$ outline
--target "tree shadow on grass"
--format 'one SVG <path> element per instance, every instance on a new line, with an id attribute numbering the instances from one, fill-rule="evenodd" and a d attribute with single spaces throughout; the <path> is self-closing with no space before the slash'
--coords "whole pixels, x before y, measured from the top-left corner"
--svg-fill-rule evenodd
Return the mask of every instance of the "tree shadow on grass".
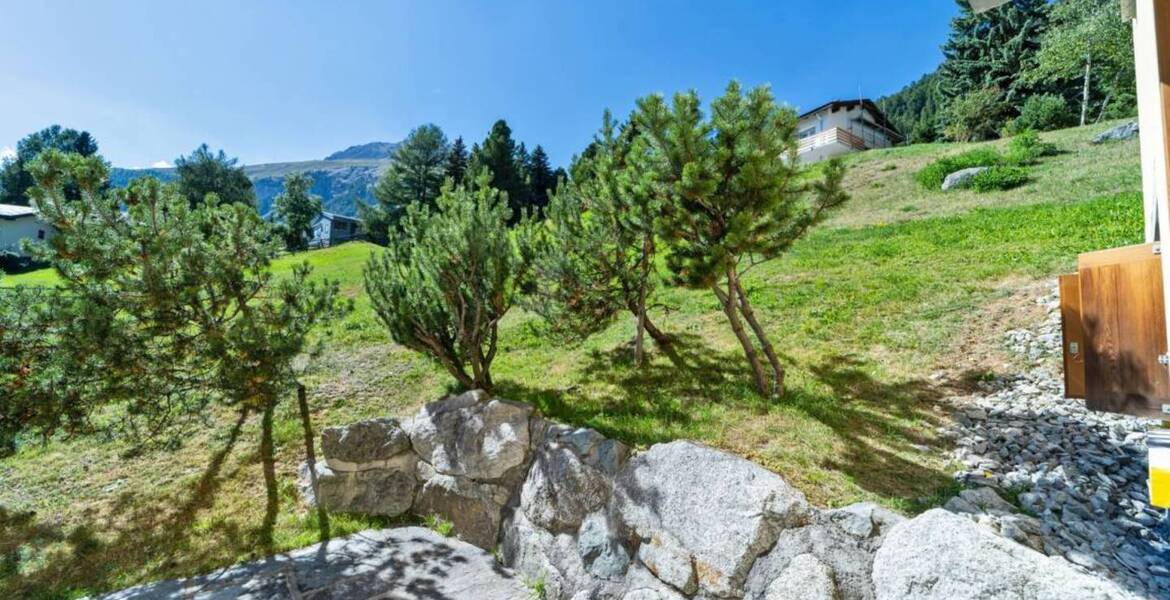
<path id="1" fill-rule="evenodd" d="M 195 523 L 200 512 L 212 506 L 223 481 L 236 475 L 235 471 L 224 473 L 224 467 L 237 442 L 247 417 L 242 414 L 227 434 L 222 447 L 212 455 L 200 478 L 191 485 L 170 493 L 148 495 L 140 490 L 129 490 L 120 494 L 108 512 L 110 523 L 97 522 L 67 529 L 53 522 L 52 514 L 43 518 L 34 512 L 12 513 L 0 509 L 0 596 L 17 598 L 34 597 L 74 597 L 79 592 L 105 591 L 122 585 L 119 575 L 144 573 L 148 579 L 177 570 L 198 568 L 226 552 L 234 556 L 255 548 L 254 537 L 231 522 L 216 523 L 196 531 Z M 215 536 L 222 542 L 202 553 L 195 552 L 191 542 L 192 536 Z M 68 543 L 36 557 L 37 564 L 21 573 L 22 556 L 42 551 L 48 545 Z M 110 535 L 98 537 L 96 531 L 104 531 Z M 143 565 L 155 565 L 146 571 L 142 570 Z"/>
<path id="2" fill-rule="evenodd" d="M 677 336 L 672 358 L 658 351 L 642 369 L 634 369 L 631 350 L 623 346 L 606 352 L 593 352 L 582 367 L 578 383 L 565 389 L 552 389 L 503 380 L 496 388 L 501 396 L 532 403 L 548 418 L 578 426 L 591 427 L 610 437 L 642 446 L 678 439 L 723 440 L 721 432 L 753 419 L 780 419 L 776 413 L 793 409 L 829 428 L 839 443 L 815 459 L 824 468 L 837 471 L 863 490 L 892 500 L 913 513 L 937 504 L 955 492 L 952 478 L 930 456 L 942 452 L 932 433 L 944 422 L 938 401 L 955 390 L 949 383 L 914 379 L 884 381 L 872 375 L 873 366 L 855 355 L 832 355 L 812 365 L 801 365 L 790 357 L 782 358 L 794 377 L 785 397 L 775 400 L 763 399 L 754 392 L 744 358 L 737 352 L 718 352 L 693 335 Z M 785 447 L 782 430 L 775 438 L 764 440 L 763 454 Z"/>
<path id="3" fill-rule="evenodd" d="M 632 349 L 626 345 L 603 351 L 595 350 L 589 354 L 580 372 L 580 383 L 565 389 L 543 388 L 512 380 L 500 381 L 495 392 L 501 396 L 534 404 L 544 415 L 558 421 L 593 428 L 606 435 L 631 443 L 645 445 L 693 436 L 695 429 L 709 422 L 708 408 L 733 406 L 758 411 L 766 410 L 767 403 L 752 393 L 745 393 L 748 373 L 734 354 L 721 353 L 710 348 L 696 335 L 675 335 L 670 353 L 655 349 L 647 353 L 647 362 L 640 368 L 634 368 Z"/>
<path id="4" fill-rule="evenodd" d="M 845 474 L 864 490 L 888 498 L 901 500 L 906 511 L 917 512 L 937 504 L 956 491 L 956 484 L 948 473 L 930 464 L 929 455 L 944 451 L 934 433 L 945 421 L 941 400 L 956 390 L 950 382 L 909 379 L 887 382 L 875 378 L 866 367 L 866 362 L 853 354 L 831 356 L 805 369 L 819 385 L 793 389 L 784 402 L 831 428 L 845 448 L 842 453 L 824 457 L 824 465 Z"/>

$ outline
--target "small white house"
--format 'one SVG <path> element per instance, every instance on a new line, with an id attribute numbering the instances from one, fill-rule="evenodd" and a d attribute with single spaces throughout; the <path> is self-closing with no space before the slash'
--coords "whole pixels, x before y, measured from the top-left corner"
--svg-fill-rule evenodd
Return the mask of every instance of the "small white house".
<path id="1" fill-rule="evenodd" d="M 0 204 L 0 255 L 14 255 L 20 257 L 26 257 L 21 244 L 22 240 L 45 240 L 52 236 L 52 227 L 40 219 L 35 210 L 31 207 L 5 204 Z"/>
<path id="2" fill-rule="evenodd" d="M 902 142 L 904 138 L 880 110 L 875 103 L 868 99 L 831 101 L 799 116 L 797 131 L 799 140 L 798 158 L 801 163 L 817 162 L 835 156 L 876 148 L 890 147 Z"/>

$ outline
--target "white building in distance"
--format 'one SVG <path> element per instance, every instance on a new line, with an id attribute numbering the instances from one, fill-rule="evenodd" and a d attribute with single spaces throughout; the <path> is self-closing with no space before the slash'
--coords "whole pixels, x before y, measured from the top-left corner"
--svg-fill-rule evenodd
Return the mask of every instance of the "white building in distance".
<path id="1" fill-rule="evenodd" d="M 835 156 L 876 148 L 890 147 L 902 142 L 905 138 L 889 121 L 873 101 L 867 99 L 831 101 L 799 116 L 797 131 L 799 140 L 798 158 L 801 163 L 817 162 Z"/>

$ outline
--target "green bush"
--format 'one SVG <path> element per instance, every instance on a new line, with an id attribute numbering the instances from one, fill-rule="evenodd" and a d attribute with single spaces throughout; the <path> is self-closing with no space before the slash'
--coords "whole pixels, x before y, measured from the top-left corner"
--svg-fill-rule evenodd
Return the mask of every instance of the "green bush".
<path id="1" fill-rule="evenodd" d="M 992 148 L 978 148 L 959 154 L 938 159 L 930 163 L 916 174 L 916 180 L 925 188 L 937 190 L 941 187 L 947 175 L 966 168 L 986 166 L 998 166 L 1005 163 L 1005 157 Z"/>
<path id="2" fill-rule="evenodd" d="M 1025 102 L 1018 117 L 1009 122 L 1005 129 L 1005 135 L 1015 135 L 1026 130 L 1047 131 L 1072 126 L 1076 121 L 1075 116 L 1061 96 L 1048 94 L 1030 96 Z"/>
<path id="3" fill-rule="evenodd" d="M 1005 117 L 1008 107 L 999 90 L 994 88 L 988 88 L 971 92 L 953 99 L 944 113 L 944 135 L 951 141 L 970 142 L 995 139 L 1005 123 Z"/>
<path id="4" fill-rule="evenodd" d="M 995 166 L 976 174 L 970 181 L 966 187 L 981 193 L 992 191 L 999 191 L 1012 189 L 1020 186 L 1028 182 L 1029 178 L 1027 169 L 1017 166 Z"/>
<path id="5" fill-rule="evenodd" d="M 1026 165 L 1033 164 L 1043 157 L 1055 154 L 1057 150 L 1054 144 L 1043 142 L 1038 133 L 1034 130 L 1029 129 L 1020 132 L 1010 141 L 1005 158 L 1007 163 L 1015 165 Z"/>

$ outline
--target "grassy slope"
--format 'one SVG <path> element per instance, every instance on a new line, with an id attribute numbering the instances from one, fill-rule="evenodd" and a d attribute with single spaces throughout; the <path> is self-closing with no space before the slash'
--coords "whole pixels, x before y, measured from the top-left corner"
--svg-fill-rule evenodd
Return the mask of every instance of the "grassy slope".
<path id="1" fill-rule="evenodd" d="M 1048 136 L 1070 151 L 1039 167 L 1037 182 L 1018 191 L 993 195 L 924 193 L 907 186 L 915 166 L 951 146 L 905 148 L 853 157 L 853 205 L 784 258 L 758 267 L 745 279 L 753 301 L 790 367 L 788 395 L 781 402 L 765 403 L 752 394 L 737 346 L 708 292 L 666 289 L 654 297 L 656 322 L 681 337 L 681 367 L 657 352 L 643 373 L 631 368 L 626 319 L 579 346 L 550 340 L 537 320 L 517 310 L 504 321 L 495 374 L 503 396 L 532 402 L 553 418 L 594 428 L 640 446 L 680 437 L 699 439 L 758 461 L 784 476 L 818 503 L 835 505 L 869 498 L 912 513 L 941 500 L 954 490 L 934 429 L 946 417 L 935 401 L 997 366 L 978 357 L 982 348 L 998 346 L 1002 331 L 986 327 L 989 306 L 1021 304 L 1028 296 L 1012 296 L 1015 289 L 1070 267 L 1077 252 L 1138 241 L 1142 223 L 1134 143 L 1089 148 L 1081 143 L 1093 131 L 1075 130 Z M 0 514 L 0 552 L 22 544 L 20 565 L 0 563 L 0 594 L 63 596 L 202 571 L 254 556 L 264 505 L 254 423 L 247 423 L 233 447 L 226 433 L 231 421 L 215 417 L 177 453 L 122 458 L 120 444 L 84 439 L 32 447 L 0 464 L 0 505 L 13 512 Z M 371 247 L 355 243 L 306 255 L 322 274 L 341 280 L 346 291 L 358 298 L 358 311 L 326 331 L 326 350 L 308 377 L 317 427 L 385 414 L 407 415 L 451 384 L 434 366 L 389 342 L 361 296 L 361 266 Z M 280 549 L 315 542 L 319 523 L 293 500 L 294 471 L 303 454 L 296 417 L 286 405 L 277 422 L 283 506 L 274 531 Z M 333 516 L 329 531 L 337 535 L 369 525 L 369 521 Z M 51 278 L 31 272 L 4 283 L 43 283 Z M 1079 180 L 1080 198 L 1055 183 Z M 1093 181 L 1080 180 L 1084 164 L 1100 171 Z M 913 219 L 908 202 L 937 217 Z M 230 449 L 208 469 L 208 456 L 226 447 Z"/>
<path id="2" fill-rule="evenodd" d="M 1137 139 L 1106 145 L 1092 145 L 1090 141 L 1094 135 L 1126 121 L 1116 121 L 1080 129 L 1076 128 L 1041 134 L 1044 140 L 1056 144 L 1060 154 L 1046 159 L 1031 171 L 1035 181 L 1014 190 L 989 195 L 968 191 L 942 192 L 922 189 L 914 180 L 914 174 L 921 167 L 938 157 L 985 145 L 1005 148 L 1008 142 L 1003 140 L 981 144 L 923 144 L 851 155 L 847 160 L 851 170 L 845 184 L 853 198 L 848 209 L 830 220 L 830 226 L 854 226 L 896 222 L 932 216 L 964 212 L 977 207 L 1006 206 L 1045 202 L 1066 203 L 1126 191 L 1140 190 L 1141 180 Z"/>

